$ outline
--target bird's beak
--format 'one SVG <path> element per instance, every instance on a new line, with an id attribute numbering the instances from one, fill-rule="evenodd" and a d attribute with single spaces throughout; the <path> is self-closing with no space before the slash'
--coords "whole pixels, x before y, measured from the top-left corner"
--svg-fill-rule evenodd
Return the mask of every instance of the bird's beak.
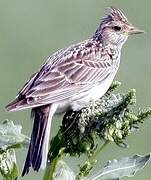
<path id="1" fill-rule="evenodd" d="M 145 33 L 145 31 L 138 29 L 138 28 L 131 25 L 131 26 L 128 27 L 128 35 L 138 34 Z"/>

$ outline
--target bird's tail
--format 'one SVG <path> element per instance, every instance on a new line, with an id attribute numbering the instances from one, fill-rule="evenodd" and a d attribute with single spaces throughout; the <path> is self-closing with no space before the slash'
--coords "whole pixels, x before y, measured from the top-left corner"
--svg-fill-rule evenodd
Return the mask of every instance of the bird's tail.
<path id="1" fill-rule="evenodd" d="M 39 171 L 39 169 L 43 169 L 46 167 L 47 163 L 47 159 L 49 142 L 49 138 L 51 126 L 52 117 L 56 110 L 56 106 L 52 105 L 44 105 L 46 106 L 37 107 L 32 109 L 32 117 L 34 121 L 30 144 L 29 147 L 26 159 L 23 170 L 22 175 L 23 176 L 29 172 L 29 168 L 32 167 L 35 171 Z"/>

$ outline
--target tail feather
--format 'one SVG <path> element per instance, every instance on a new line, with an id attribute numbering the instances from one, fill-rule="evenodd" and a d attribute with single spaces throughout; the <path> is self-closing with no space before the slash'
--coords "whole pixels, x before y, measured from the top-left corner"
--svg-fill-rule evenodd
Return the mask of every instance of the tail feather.
<path id="1" fill-rule="evenodd" d="M 35 171 L 39 171 L 39 169 L 44 169 L 46 166 L 47 162 L 47 158 L 49 141 L 49 136 L 50 132 L 51 124 L 52 117 L 56 110 L 57 106 L 54 106 L 54 104 L 50 105 L 48 105 L 35 108 L 32 111 L 32 117 L 34 120 L 33 129 L 31 137 L 31 140 L 27 155 L 25 163 L 23 170 L 22 175 L 23 176 L 29 172 L 30 167 L 32 167 Z"/>
<path id="2" fill-rule="evenodd" d="M 33 169 L 37 171 L 39 170 L 41 163 L 40 163 L 42 159 L 42 153 L 44 140 L 46 133 L 46 127 L 48 122 L 44 123 L 46 122 L 41 122 L 40 125 L 39 131 L 37 135 L 38 137 L 36 140 L 34 147 L 34 151 L 32 152 L 33 156 L 32 158 L 33 164 Z M 44 128 L 41 128 L 42 127 Z"/>

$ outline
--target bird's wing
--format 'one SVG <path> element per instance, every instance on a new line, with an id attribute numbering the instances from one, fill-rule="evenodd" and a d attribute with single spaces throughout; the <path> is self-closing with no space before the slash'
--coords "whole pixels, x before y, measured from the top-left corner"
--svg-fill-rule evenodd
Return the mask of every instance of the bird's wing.
<path id="1" fill-rule="evenodd" d="M 27 104 L 31 106 L 31 104 L 36 106 L 36 104 L 45 104 L 57 102 L 67 100 L 72 97 L 76 95 L 81 93 L 86 92 L 96 84 L 102 81 L 109 76 L 112 70 L 112 61 L 111 57 L 107 54 L 102 53 L 102 56 L 98 55 L 96 49 L 88 47 L 80 48 L 77 50 L 74 46 L 74 48 L 63 51 L 57 54 L 57 56 L 52 58 L 59 58 L 59 60 L 50 61 L 46 61 L 46 62 L 40 71 L 32 77 L 20 92 L 19 98 L 21 95 L 25 99 Z"/>
<path id="2" fill-rule="evenodd" d="M 33 103 L 37 101 L 40 102 L 49 101 L 49 103 L 57 102 L 60 101 L 65 100 L 77 94 L 84 92 L 88 90 L 92 87 L 99 82 L 103 81 L 111 72 L 111 67 L 107 66 L 107 62 L 101 62 L 101 63 L 85 60 L 74 61 L 71 61 L 67 63 L 63 63 L 61 64 L 56 68 L 50 72 L 46 74 L 40 79 L 39 80 L 36 85 L 33 86 L 26 94 L 26 98 L 30 100 Z M 101 66 L 103 67 L 98 67 Z"/>

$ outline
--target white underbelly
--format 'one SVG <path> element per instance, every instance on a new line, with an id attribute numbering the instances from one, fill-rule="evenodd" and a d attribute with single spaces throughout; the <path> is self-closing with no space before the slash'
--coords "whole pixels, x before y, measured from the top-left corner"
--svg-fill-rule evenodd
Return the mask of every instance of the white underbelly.
<path id="1" fill-rule="evenodd" d="M 90 89 L 89 91 L 82 94 L 76 95 L 70 99 L 66 101 L 58 103 L 58 108 L 56 114 L 64 113 L 65 112 L 70 109 L 74 109 L 72 110 L 77 111 L 89 104 L 89 102 L 95 101 L 102 97 L 107 91 L 109 88 L 113 80 L 116 73 L 115 74 L 111 74 L 111 75 L 106 78 L 108 79 L 106 79 L 99 84 Z"/>
<path id="2" fill-rule="evenodd" d="M 87 105 L 89 102 L 98 100 L 100 98 L 106 93 L 110 86 L 113 80 L 116 73 L 115 74 L 111 74 L 111 75 L 106 78 L 108 79 L 106 79 L 99 84 L 90 89 L 86 96 L 78 99 L 78 96 L 77 99 L 78 100 L 71 102 L 71 105 L 72 109 L 76 111 Z M 76 98 L 75 96 L 74 98 Z"/>

